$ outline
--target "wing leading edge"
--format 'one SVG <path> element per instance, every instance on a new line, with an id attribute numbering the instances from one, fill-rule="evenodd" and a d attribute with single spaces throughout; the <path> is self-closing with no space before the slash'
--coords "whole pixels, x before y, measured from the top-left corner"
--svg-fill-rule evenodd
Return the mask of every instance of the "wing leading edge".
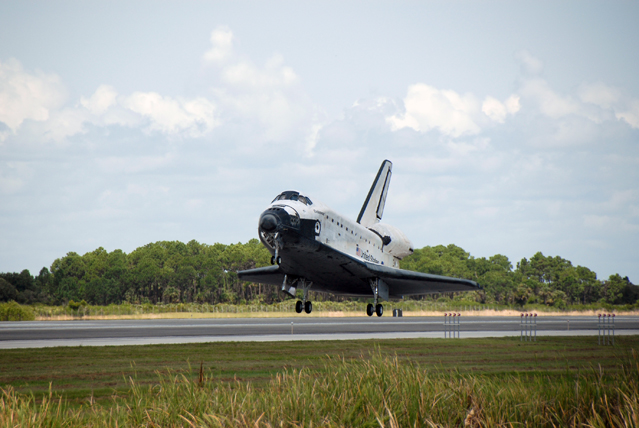
<path id="1" fill-rule="evenodd" d="M 239 278 L 244 281 L 248 281 L 258 283 L 274 285 L 281 285 L 283 282 L 285 274 L 281 270 L 280 265 L 273 265 L 271 266 L 256 268 L 237 272 Z"/>

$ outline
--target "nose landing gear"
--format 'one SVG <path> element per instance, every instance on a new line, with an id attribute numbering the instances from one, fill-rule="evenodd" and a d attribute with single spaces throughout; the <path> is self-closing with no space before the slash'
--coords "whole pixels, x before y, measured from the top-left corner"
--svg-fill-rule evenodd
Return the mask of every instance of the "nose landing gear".
<path id="1" fill-rule="evenodd" d="M 274 249 L 274 253 L 270 259 L 271 265 L 275 264 L 279 265 L 283 262 L 279 254 L 279 250 L 283 248 L 283 243 L 280 235 L 277 233 L 272 236 L 270 241 L 268 242 L 272 247 Z"/>
<path id="2" fill-rule="evenodd" d="M 273 265 L 275 264 L 280 265 L 282 261 L 282 260 L 280 256 L 272 256 L 270 261 L 272 266 Z M 277 255 L 277 252 L 276 253 Z"/>

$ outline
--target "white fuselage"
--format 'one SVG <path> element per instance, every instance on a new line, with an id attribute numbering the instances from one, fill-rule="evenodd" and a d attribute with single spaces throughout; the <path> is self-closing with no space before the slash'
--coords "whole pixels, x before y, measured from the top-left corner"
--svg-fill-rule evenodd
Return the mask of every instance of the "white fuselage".
<path id="1" fill-rule="evenodd" d="M 314 202 L 311 206 L 298 201 L 288 200 L 276 200 L 269 207 L 286 207 L 291 208 L 299 214 L 300 219 L 319 221 L 320 225 L 320 230 L 315 240 L 332 248 L 353 257 L 360 258 L 368 262 L 398 268 L 400 258 L 396 257 L 385 250 L 382 239 L 378 234 L 343 216 L 321 203 Z"/>

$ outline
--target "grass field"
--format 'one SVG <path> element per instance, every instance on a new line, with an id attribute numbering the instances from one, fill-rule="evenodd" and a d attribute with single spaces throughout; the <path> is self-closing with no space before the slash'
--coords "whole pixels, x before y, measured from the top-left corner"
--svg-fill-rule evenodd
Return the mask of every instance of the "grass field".
<path id="1" fill-rule="evenodd" d="M 425 426 L 639 426 L 639 371 L 638 360 L 639 336 L 618 337 L 616 347 L 598 346 L 595 337 L 545 337 L 536 343 L 522 343 L 516 338 L 447 340 L 430 339 L 256 343 L 225 343 L 108 347 L 88 347 L 0 350 L 0 426 Z"/>

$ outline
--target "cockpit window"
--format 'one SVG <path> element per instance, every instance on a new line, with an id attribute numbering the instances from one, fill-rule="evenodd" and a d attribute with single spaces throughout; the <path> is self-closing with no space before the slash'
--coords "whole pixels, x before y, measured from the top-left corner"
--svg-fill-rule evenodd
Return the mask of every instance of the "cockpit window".
<path id="1" fill-rule="evenodd" d="M 307 205 L 312 205 L 312 201 L 307 197 L 301 196 L 300 194 L 299 200 L 301 201 Z"/>
<path id="2" fill-rule="evenodd" d="M 299 201 L 307 205 L 312 205 L 312 203 L 310 199 L 306 197 L 299 194 L 299 192 L 293 191 L 287 191 L 283 192 L 275 198 L 272 202 L 283 200 Z"/>

